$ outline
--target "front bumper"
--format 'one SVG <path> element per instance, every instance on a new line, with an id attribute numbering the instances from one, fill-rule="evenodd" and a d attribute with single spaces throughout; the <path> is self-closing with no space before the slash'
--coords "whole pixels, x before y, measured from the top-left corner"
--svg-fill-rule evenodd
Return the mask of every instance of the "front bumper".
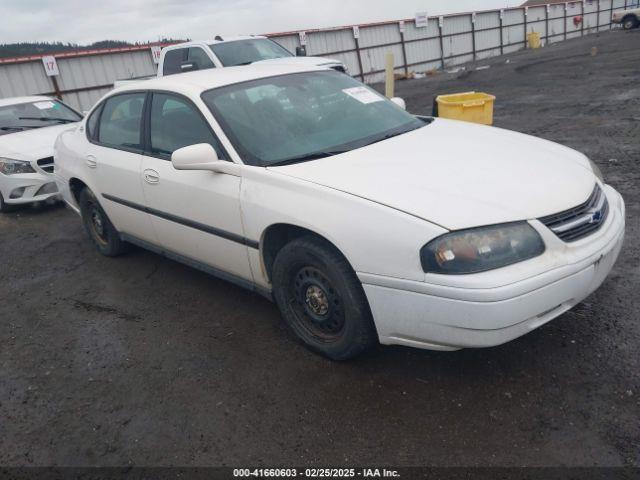
<path id="1" fill-rule="evenodd" d="M 0 174 L 0 192 L 2 195 L 5 203 L 12 205 L 25 204 L 55 199 L 59 198 L 60 194 L 55 181 L 55 177 L 51 174 L 31 173 L 23 174 L 8 175 Z"/>
<path id="2" fill-rule="evenodd" d="M 547 323 L 582 301 L 602 284 L 616 262 L 624 240 L 625 220 L 624 203 L 618 192 L 607 186 L 607 195 L 612 208 L 607 222 L 581 245 L 574 247 L 575 251 L 566 256 L 572 260 L 549 271 L 497 287 L 483 288 L 444 287 L 428 283 L 394 279 L 386 279 L 368 274 L 359 274 L 370 305 L 381 343 L 402 345 L 437 350 L 452 350 L 496 346 L 517 338 Z M 548 254 L 558 256 L 556 251 Z"/>

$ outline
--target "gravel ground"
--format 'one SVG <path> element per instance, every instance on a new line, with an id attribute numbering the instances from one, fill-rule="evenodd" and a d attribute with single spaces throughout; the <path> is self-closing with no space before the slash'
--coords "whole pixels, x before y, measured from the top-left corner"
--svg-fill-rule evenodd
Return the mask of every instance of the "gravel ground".
<path id="1" fill-rule="evenodd" d="M 628 234 L 619 262 L 602 288 L 573 310 L 527 336 L 498 348 L 442 353 L 387 346 L 351 363 L 332 363 L 308 352 L 291 338 L 273 305 L 259 296 L 143 250 L 115 259 L 99 257 L 83 234 L 78 217 L 63 207 L 34 208 L 0 216 L 0 345 L 0 465 L 74 465 L 78 466 L 163 465 L 460 465 L 465 466 L 640 465 L 640 295 L 640 187 L 640 31 L 605 33 L 483 62 L 492 68 L 398 82 L 398 91 L 415 113 L 429 113 L 435 93 L 476 90 L 497 95 L 496 125 L 548 138 L 583 151 L 600 165 L 609 182 L 626 197 Z"/>

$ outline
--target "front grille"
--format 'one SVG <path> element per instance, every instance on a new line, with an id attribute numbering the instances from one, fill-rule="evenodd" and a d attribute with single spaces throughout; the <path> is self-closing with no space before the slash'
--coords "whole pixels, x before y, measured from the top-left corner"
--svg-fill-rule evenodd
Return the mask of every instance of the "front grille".
<path id="1" fill-rule="evenodd" d="M 38 166 L 43 170 L 48 173 L 53 173 L 54 171 L 54 158 L 52 157 L 47 157 L 37 160 L 37 162 Z"/>
<path id="2" fill-rule="evenodd" d="M 609 206 L 606 196 L 600 187 L 597 184 L 595 188 L 587 201 L 578 206 L 562 212 L 538 219 L 549 228 L 561 239 L 566 242 L 572 242 L 583 238 L 597 231 L 606 221 L 609 211 Z"/>

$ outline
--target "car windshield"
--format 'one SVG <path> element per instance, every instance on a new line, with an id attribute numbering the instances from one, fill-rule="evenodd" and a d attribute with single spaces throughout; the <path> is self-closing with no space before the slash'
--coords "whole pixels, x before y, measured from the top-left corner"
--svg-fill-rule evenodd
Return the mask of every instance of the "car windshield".
<path id="1" fill-rule="evenodd" d="M 210 47 L 221 62 L 225 67 L 250 64 L 259 61 L 293 56 L 290 52 L 272 40 L 256 38 L 256 39 L 241 40 L 221 43 L 210 45 Z"/>
<path id="2" fill-rule="evenodd" d="M 332 71 L 319 71 L 272 77 L 235 84 L 202 93 L 203 100 L 219 122 L 245 162 L 252 165 L 269 166 L 301 162 L 334 155 L 365 146 L 425 126 L 425 122 L 408 113 L 375 91 L 346 75 Z"/>
<path id="3" fill-rule="evenodd" d="M 39 101 L 19 103 L 10 105 L 0 106 L 0 135 L 4 135 L 32 129 L 80 121 L 82 119 L 81 115 L 59 101 L 51 99 L 39 100 Z"/>

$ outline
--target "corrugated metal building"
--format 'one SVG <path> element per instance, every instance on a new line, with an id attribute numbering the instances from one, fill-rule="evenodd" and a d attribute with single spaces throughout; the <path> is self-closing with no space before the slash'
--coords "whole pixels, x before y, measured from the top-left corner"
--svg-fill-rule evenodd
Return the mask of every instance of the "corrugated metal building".
<path id="1" fill-rule="evenodd" d="M 339 59 L 347 65 L 350 73 L 366 82 L 377 82 L 383 79 L 386 52 L 394 52 L 396 73 L 406 74 L 447 67 L 525 49 L 527 33 L 540 32 L 544 45 L 611 28 L 612 11 L 621 10 L 636 0 L 583 0 L 557 3 L 553 0 L 541 5 L 530 5 L 532 0 L 524 6 L 506 9 L 463 13 L 429 18 L 425 26 L 416 26 L 415 18 L 362 25 L 351 25 L 333 28 L 271 34 L 267 35 L 292 52 L 299 46 L 306 46 L 308 55 L 325 56 Z M 151 48 L 164 45 L 152 45 L 102 50 L 73 52 L 55 55 L 60 75 L 50 77 L 46 75 L 41 56 L 0 59 L 0 98 L 32 94 L 57 95 L 79 110 L 87 110 L 105 93 L 111 88 L 115 80 L 155 74 L 156 70 Z"/>
<path id="2" fill-rule="evenodd" d="M 88 109 L 102 96 L 112 88 L 115 80 L 156 74 L 156 66 L 150 49 L 155 46 L 164 46 L 168 44 L 150 44 L 151 45 L 68 52 L 55 54 L 59 75 L 50 77 L 46 75 L 41 55 L 0 59 L 0 98 L 27 95 L 41 94 L 61 97 L 67 103 L 77 109 Z"/>

